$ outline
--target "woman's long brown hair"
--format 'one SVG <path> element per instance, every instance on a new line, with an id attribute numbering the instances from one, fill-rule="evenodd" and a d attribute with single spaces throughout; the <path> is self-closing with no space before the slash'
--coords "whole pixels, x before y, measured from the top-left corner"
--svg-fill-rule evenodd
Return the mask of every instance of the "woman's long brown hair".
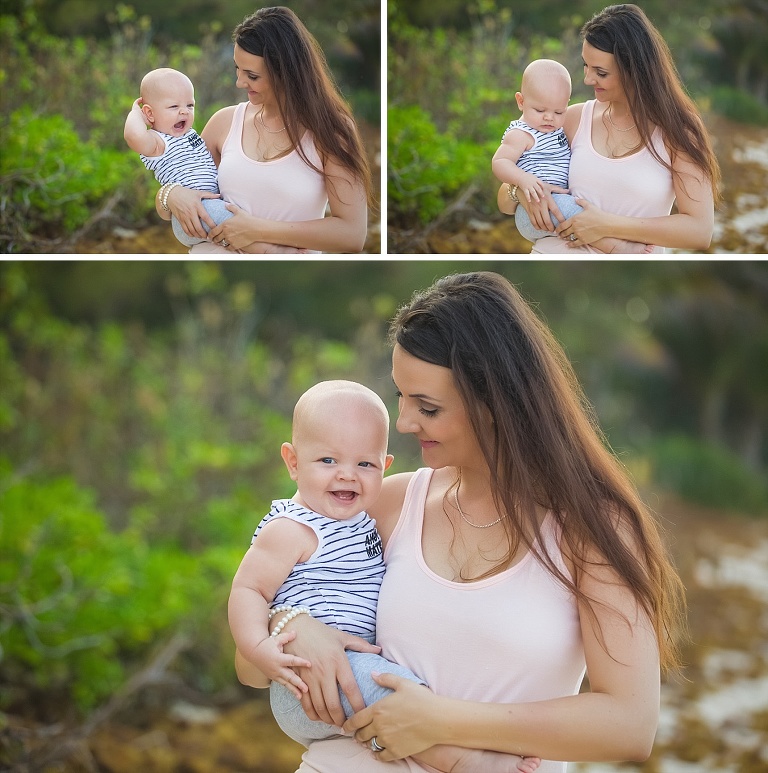
<path id="1" fill-rule="evenodd" d="M 367 157 L 357 127 L 350 109 L 339 93 L 329 69 L 324 53 L 316 40 L 292 10 L 280 6 L 262 8 L 246 18 L 235 29 L 232 36 L 235 43 L 248 53 L 262 57 L 276 97 L 281 118 L 292 144 L 306 164 L 322 175 L 331 186 L 334 182 L 322 169 L 318 169 L 306 156 L 301 146 L 301 135 L 304 129 L 311 131 L 321 157 L 335 159 L 352 174 L 353 178 L 364 186 L 369 204 L 372 200 L 371 174 Z"/>
<path id="2" fill-rule="evenodd" d="M 686 154 L 710 182 L 715 202 L 719 199 L 720 170 L 709 136 L 696 105 L 684 90 L 679 74 L 666 41 L 640 8 L 633 4 L 611 5 L 595 15 L 582 26 L 581 35 L 591 46 L 614 56 L 621 82 L 642 142 L 657 160 L 674 174 L 671 164 L 661 157 L 651 141 L 653 130 L 658 125 L 673 157 L 678 153 Z"/>
<path id="3" fill-rule="evenodd" d="M 579 575 L 590 571 L 589 551 L 596 551 L 627 585 L 655 627 L 662 666 L 669 669 L 679 667 L 678 641 L 685 629 L 684 590 L 663 543 L 659 527 L 634 488 L 626 471 L 608 448 L 572 368 L 561 347 L 518 292 L 505 278 L 488 271 L 444 277 L 400 309 L 390 326 L 390 339 L 416 358 L 451 369 L 491 475 L 491 487 L 499 512 L 509 515 L 504 521 L 509 537 L 509 549 L 504 560 L 490 568 L 485 577 L 507 569 L 521 542 L 534 552 L 543 565 L 593 611 L 593 602 L 579 589 Z M 564 574 L 542 545 L 536 506 L 547 508 L 557 520 L 566 552 L 572 556 L 576 571 L 574 579 Z"/>

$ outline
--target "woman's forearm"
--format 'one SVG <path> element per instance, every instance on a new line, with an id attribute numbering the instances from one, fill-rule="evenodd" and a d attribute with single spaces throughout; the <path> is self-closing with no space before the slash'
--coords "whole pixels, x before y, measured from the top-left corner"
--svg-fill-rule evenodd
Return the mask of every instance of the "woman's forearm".
<path id="1" fill-rule="evenodd" d="M 507 191 L 507 183 L 500 185 L 497 195 L 497 206 L 502 213 L 509 215 L 514 215 L 518 204 L 511 199 Z"/>
<path id="2" fill-rule="evenodd" d="M 713 218 L 701 217 L 680 213 L 653 218 L 641 218 L 612 215 L 610 222 L 606 224 L 607 236 L 625 239 L 631 241 L 671 248 L 694 250 L 705 250 L 709 248 L 713 232 Z"/>
<path id="3" fill-rule="evenodd" d="M 430 716 L 435 718 L 435 743 L 450 743 L 469 748 L 488 749 L 515 754 L 532 754 L 551 760 L 587 761 L 645 760 L 651 752 L 658 720 L 658 704 L 640 707 L 635 703 L 623 703 L 608 694 L 583 693 L 578 695 L 525 704 L 502 704 L 470 703 L 450 698 L 436 697 L 435 709 Z"/>
<path id="4" fill-rule="evenodd" d="M 360 253 L 364 247 L 366 236 L 366 223 L 351 222 L 338 217 L 330 216 L 321 219 L 306 221 L 283 221 L 259 220 L 258 235 L 257 241 L 278 244 L 330 253 Z"/>

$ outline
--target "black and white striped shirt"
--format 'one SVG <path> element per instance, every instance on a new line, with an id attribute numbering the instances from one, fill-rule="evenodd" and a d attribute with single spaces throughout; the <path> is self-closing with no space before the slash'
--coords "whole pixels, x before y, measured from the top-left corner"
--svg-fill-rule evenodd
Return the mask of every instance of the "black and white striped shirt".
<path id="1" fill-rule="evenodd" d="M 285 517 L 309 526 L 315 533 L 319 543 L 316 551 L 306 562 L 298 564 L 275 594 L 273 605 L 308 606 L 314 617 L 341 630 L 374 641 L 378 595 L 385 569 L 382 552 L 382 543 L 373 520 L 364 511 L 347 520 L 335 520 L 314 512 L 290 500 L 274 500 L 270 511 L 259 524 L 253 538 L 255 540 L 263 526 L 275 518 Z"/>
<path id="2" fill-rule="evenodd" d="M 503 136 L 513 129 L 518 129 L 529 133 L 534 139 L 534 147 L 522 153 L 516 165 L 521 169 L 534 175 L 542 181 L 568 189 L 568 175 L 571 153 L 567 138 L 562 127 L 552 132 L 542 132 L 529 126 L 526 122 L 518 119 L 512 121 Z"/>
<path id="3" fill-rule="evenodd" d="M 162 184 L 176 182 L 188 188 L 218 193 L 218 171 L 214 160 L 203 139 L 193 128 L 180 137 L 176 137 L 161 132 L 157 132 L 164 141 L 166 149 L 160 156 L 148 157 L 140 154 L 141 159 L 148 170 L 153 172 L 158 182 Z"/>

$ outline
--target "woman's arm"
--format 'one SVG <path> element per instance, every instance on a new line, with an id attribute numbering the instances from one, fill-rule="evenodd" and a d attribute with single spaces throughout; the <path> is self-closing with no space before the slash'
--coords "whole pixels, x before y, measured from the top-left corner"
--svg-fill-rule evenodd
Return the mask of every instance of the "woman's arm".
<path id="1" fill-rule="evenodd" d="M 591 577 L 582 576 L 581 589 L 593 599 L 598 629 L 585 607 L 580 608 L 581 627 L 590 686 L 590 692 L 549 700 L 517 704 L 476 703 L 438 696 L 424 690 L 416 690 L 393 675 L 383 675 L 376 680 L 384 686 L 395 688 L 396 692 L 350 718 L 343 728 L 365 744 L 375 735 L 386 751 L 380 754 L 384 762 L 418 753 L 436 744 L 450 743 L 464 747 L 520 754 L 533 750 L 544 759 L 580 761 L 645 760 L 652 749 L 659 713 L 659 660 L 655 632 L 627 587 L 621 584 L 613 571 L 598 562 L 590 565 Z"/>
<path id="2" fill-rule="evenodd" d="M 585 210 L 557 228 L 558 233 L 571 227 L 577 237 L 579 243 L 590 244 L 606 236 L 672 248 L 701 251 L 708 249 L 712 238 L 714 223 L 714 203 L 711 185 L 702 172 L 686 155 L 678 154 L 673 163 L 673 183 L 676 199 L 677 213 L 653 218 L 638 218 L 611 214 L 581 200 L 576 200 Z"/>
<path id="3" fill-rule="evenodd" d="M 246 250 L 252 242 L 263 242 L 334 253 L 358 253 L 364 248 L 367 231 L 367 205 L 364 185 L 354 178 L 351 172 L 336 161 L 330 160 L 325 163 L 325 170 L 329 177 L 327 188 L 331 216 L 309 221 L 277 221 L 256 217 L 239 210 L 230 218 L 211 231 L 210 235 L 215 243 L 225 238 L 235 250 Z"/>

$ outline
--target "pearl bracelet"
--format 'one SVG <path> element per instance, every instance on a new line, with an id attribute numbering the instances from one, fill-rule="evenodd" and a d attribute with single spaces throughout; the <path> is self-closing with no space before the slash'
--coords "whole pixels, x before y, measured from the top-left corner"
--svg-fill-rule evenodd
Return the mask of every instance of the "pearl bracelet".
<path id="1" fill-rule="evenodd" d="M 170 209 L 167 203 L 170 191 L 181 184 L 177 182 L 173 183 L 167 183 L 161 188 L 160 193 L 160 202 L 164 210 L 168 212 Z"/>
<path id="2" fill-rule="evenodd" d="M 280 605 L 275 607 L 271 608 L 268 614 L 268 619 L 271 620 L 277 614 L 281 612 L 285 612 L 293 610 L 293 606 L 289 605 Z"/>
<path id="3" fill-rule="evenodd" d="M 301 614 L 306 614 L 312 616 L 309 608 L 304 606 L 292 608 L 278 623 L 270 635 L 272 637 L 278 636 L 282 631 L 286 624 L 296 617 Z"/>
<path id="4" fill-rule="evenodd" d="M 508 198 L 512 201 L 516 203 L 520 203 L 517 193 L 519 186 L 517 185 L 512 186 L 507 182 L 507 192 Z"/>

